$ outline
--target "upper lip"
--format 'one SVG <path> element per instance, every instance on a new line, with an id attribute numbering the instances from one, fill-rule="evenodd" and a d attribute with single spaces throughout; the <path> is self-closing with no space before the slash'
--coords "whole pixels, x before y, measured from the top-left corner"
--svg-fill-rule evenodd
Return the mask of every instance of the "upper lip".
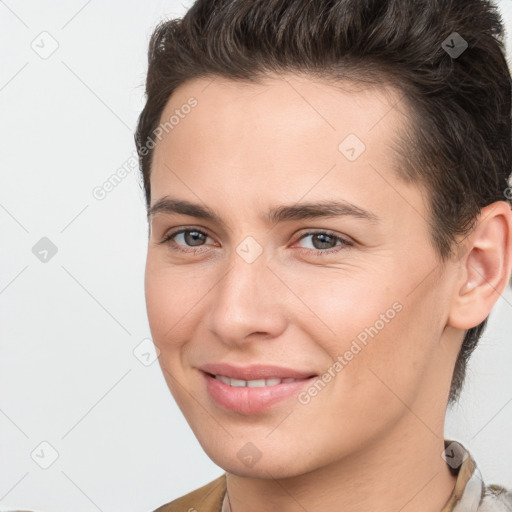
<path id="1" fill-rule="evenodd" d="M 247 366 L 236 366 L 226 363 L 210 363 L 198 368 L 204 372 L 214 375 L 219 375 L 234 379 L 245 380 L 250 380 L 269 379 L 273 378 L 282 379 L 288 378 L 301 379 L 307 378 L 315 375 L 314 372 L 304 371 L 273 365 L 267 365 L 255 364 Z"/>

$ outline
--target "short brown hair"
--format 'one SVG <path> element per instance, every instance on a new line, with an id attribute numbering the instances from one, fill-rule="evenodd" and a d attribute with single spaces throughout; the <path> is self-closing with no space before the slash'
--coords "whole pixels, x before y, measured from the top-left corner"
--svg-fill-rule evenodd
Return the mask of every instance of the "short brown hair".
<path id="1" fill-rule="evenodd" d="M 149 43 L 145 106 L 139 117 L 135 137 L 148 210 L 151 200 L 150 177 L 153 150 L 147 144 L 160 122 L 161 115 L 173 91 L 192 78 L 220 76 L 235 80 L 256 81 L 259 77 L 291 71 L 322 78 L 377 86 L 387 84 L 396 87 L 409 106 L 414 120 L 410 130 L 401 134 L 393 148 L 401 158 L 399 174 L 403 179 L 423 185 L 428 194 L 432 242 L 442 261 L 450 256 L 458 236 L 467 236 L 474 226 L 481 208 L 499 200 L 510 201 L 512 196 L 508 181 L 512 168 L 511 103 L 511 75 L 504 55 L 503 24 L 496 6 L 486 0 L 197 0 L 183 18 L 163 21 L 156 26 Z M 448 403 L 457 402 L 465 377 L 467 363 L 486 326 L 487 319 L 467 331 L 455 366 Z"/>

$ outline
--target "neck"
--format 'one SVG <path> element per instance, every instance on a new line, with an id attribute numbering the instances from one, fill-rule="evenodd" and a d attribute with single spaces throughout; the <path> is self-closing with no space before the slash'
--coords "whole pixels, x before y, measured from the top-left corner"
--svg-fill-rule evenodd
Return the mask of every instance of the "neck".
<path id="1" fill-rule="evenodd" d="M 383 512 L 441 512 L 454 488 L 456 479 L 441 456 L 444 447 L 443 426 L 438 424 L 438 429 L 432 430 L 421 423 L 414 414 L 406 414 L 401 426 L 385 437 L 366 445 L 363 449 L 329 465 L 319 468 L 308 473 L 282 479 L 242 477 L 227 472 L 227 492 L 221 512 L 297 512 L 307 510 L 320 510 L 324 512 L 365 512 L 369 510 Z"/>

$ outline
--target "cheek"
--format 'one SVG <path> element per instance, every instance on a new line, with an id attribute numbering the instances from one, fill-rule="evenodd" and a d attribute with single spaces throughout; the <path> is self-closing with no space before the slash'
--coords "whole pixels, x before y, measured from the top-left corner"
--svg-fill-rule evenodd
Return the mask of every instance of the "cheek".
<path id="1" fill-rule="evenodd" d="M 347 355 L 352 352 L 353 342 L 362 348 L 345 367 L 345 385 L 354 395 L 356 402 L 366 403 L 369 408 L 366 413 L 374 416 L 376 422 L 386 407 L 390 415 L 404 412 L 404 405 L 413 406 L 426 381 L 429 377 L 437 346 L 435 333 L 430 332 L 429 316 L 427 312 L 431 309 L 428 301 L 412 301 L 402 298 L 398 312 L 393 308 L 387 310 L 382 317 L 370 319 L 364 329 L 349 337 L 351 346 Z"/>
<path id="2" fill-rule="evenodd" d="M 335 374 L 334 385 L 328 385 L 344 403 L 350 402 L 357 409 L 367 403 L 380 409 L 379 404 L 388 404 L 392 407 L 395 402 L 400 409 L 400 402 L 392 392 L 408 403 L 412 402 L 428 365 L 433 357 L 435 333 L 429 331 L 436 302 L 434 297 L 427 294 L 409 295 L 396 279 L 394 284 L 387 277 L 374 275 L 371 279 L 358 280 L 354 278 L 340 279 L 334 284 L 328 280 L 316 279 L 299 288 L 300 296 L 311 311 L 297 318 L 302 330 L 326 352 L 332 361 L 332 365 L 324 370 Z M 336 361 L 341 364 L 332 368 Z"/>
<path id="3" fill-rule="evenodd" d="M 163 263 L 155 256 L 148 253 L 145 274 L 145 296 L 148 320 L 153 341 L 160 352 L 158 360 L 164 378 L 172 395 L 181 411 L 185 414 L 191 406 L 183 389 L 185 378 L 183 372 L 182 349 L 190 335 L 193 325 L 197 325 L 192 306 L 198 302 L 196 286 L 190 284 L 190 276 L 185 277 L 186 273 Z"/>
<path id="4" fill-rule="evenodd" d="M 294 279 L 294 291 L 301 300 L 295 311 L 296 319 L 304 331 L 308 332 L 313 340 L 322 337 L 324 346 L 331 356 L 342 354 L 349 349 L 352 340 L 359 340 L 361 345 L 373 335 L 380 334 L 388 329 L 401 312 L 402 307 L 397 299 L 398 294 L 383 277 L 367 271 L 341 270 L 337 272 L 332 269 L 323 269 L 331 273 L 314 271 L 307 279 L 305 274 Z"/>
<path id="5" fill-rule="evenodd" d="M 188 272 L 159 263 L 157 258 L 148 254 L 145 275 L 145 296 L 148 320 L 154 341 L 162 353 L 180 346 L 181 340 L 185 339 L 193 321 L 195 308 L 199 307 L 201 295 L 201 289 Z"/>

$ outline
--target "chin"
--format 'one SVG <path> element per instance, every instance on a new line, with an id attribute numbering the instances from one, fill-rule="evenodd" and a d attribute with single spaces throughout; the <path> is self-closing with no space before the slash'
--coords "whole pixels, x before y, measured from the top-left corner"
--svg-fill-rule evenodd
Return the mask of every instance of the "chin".
<path id="1" fill-rule="evenodd" d="M 258 457 L 257 453 L 250 442 L 244 443 L 241 449 L 232 449 L 238 444 L 231 442 L 229 446 L 222 452 L 219 451 L 218 446 L 213 449 L 203 446 L 204 451 L 213 462 L 227 472 L 242 477 L 267 479 L 271 478 L 278 479 L 292 478 L 309 472 L 319 468 L 303 456 L 306 454 L 297 454 L 297 450 L 292 448 L 283 453 L 276 452 L 276 449 L 266 449 L 262 450 L 260 458 L 256 460 L 250 458 L 251 451 Z"/>

